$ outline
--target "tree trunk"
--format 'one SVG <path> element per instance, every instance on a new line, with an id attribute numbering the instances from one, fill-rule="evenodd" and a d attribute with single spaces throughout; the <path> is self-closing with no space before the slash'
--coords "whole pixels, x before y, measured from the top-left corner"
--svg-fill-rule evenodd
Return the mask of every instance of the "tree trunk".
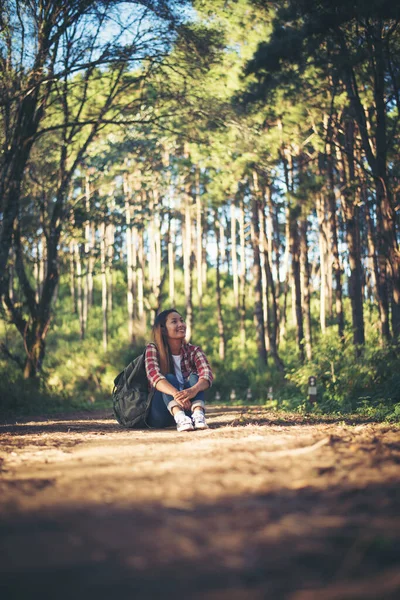
<path id="1" fill-rule="evenodd" d="M 14 302 L 14 280 L 15 276 L 14 257 L 14 253 L 12 249 L 10 251 L 10 262 L 8 270 L 9 277 L 8 286 L 8 294 L 10 298 L 11 301 Z"/>
<path id="2" fill-rule="evenodd" d="M 240 326 L 240 337 L 243 350 L 246 346 L 245 318 L 246 302 L 246 270 L 245 225 L 244 200 L 241 195 L 240 201 L 239 224 L 240 248 L 240 262 L 239 285 L 239 304 Z"/>
<path id="3" fill-rule="evenodd" d="M 332 148 L 330 144 L 328 146 L 329 152 L 327 156 L 328 180 L 329 180 L 328 201 L 330 231 L 330 235 L 332 246 L 332 263 L 335 279 L 335 296 L 336 314 L 339 338 L 343 340 L 344 336 L 344 315 L 342 293 L 341 268 L 339 255 L 336 210 L 336 202 L 334 180 Z"/>
<path id="4" fill-rule="evenodd" d="M 304 341 L 303 318 L 301 302 L 300 264 L 300 246 L 298 230 L 298 224 L 297 220 L 300 210 L 299 206 L 290 207 L 289 216 L 289 243 L 292 262 L 292 276 L 294 284 L 294 297 L 296 321 L 296 341 L 301 361 L 304 362 Z"/>
<path id="5" fill-rule="evenodd" d="M 227 259 L 227 250 L 225 240 L 225 228 L 222 222 L 222 220 L 219 220 L 219 229 L 220 249 L 221 265 L 219 266 L 224 267 L 225 264 L 228 264 L 227 269 L 229 273 L 229 262 Z"/>
<path id="6" fill-rule="evenodd" d="M 71 301 L 73 309 L 74 314 L 77 314 L 77 310 L 76 287 L 76 278 L 75 259 L 74 250 L 75 246 L 75 242 L 72 240 L 69 245 L 69 260 L 70 270 L 69 268 L 70 274 L 70 289 Z"/>
<path id="7" fill-rule="evenodd" d="M 100 228 L 100 255 L 101 269 L 102 291 L 102 328 L 103 350 L 107 352 L 108 342 L 108 317 L 107 312 L 108 308 L 107 272 L 107 268 L 106 264 L 107 260 L 106 235 L 106 223 L 103 221 Z"/>
<path id="8" fill-rule="evenodd" d="M 202 252 L 202 281 L 203 289 L 207 287 L 207 241 L 208 231 L 209 227 L 207 219 L 207 208 L 205 205 L 202 216 L 202 229 L 203 233 Z"/>
<path id="9" fill-rule="evenodd" d="M 47 245 L 46 238 L 44 234 L 41 235 L 40 245 L 38 249 L 39 253 L 38 259 L 39 259 L 38 285 L 38 302 L 42 294 L 43 286 L 47 273 L 46 274 L 47 253 L 46 248 L 47 250 Z"/>
<path id="10" fill-rule="evenodd" d="M 312 360 L 312 339 L 311 316 L 311 303 L 310 280 L 310 270 L 308 256 L 308 243 L 307 234 L 308 222 L 306 217 L 302 217 L 300 223 L 300 272 L 302 296 L 302 302 L 304 318 L 304 325 L 305 347 L 307 360 Z"/>
<path id="11" fill-rule="evenodd" d="M 286 335 L 287 325 L 287 301 L 289 292 L 290 272 L 289 262 L 290 260 L 290 246 L 289 242 L 290 236 L 289 226 L 290 224 L 289 207 L 288 202 L 285 207 L 285 238 L 286 242 L 284 255 L 283 266 L 283 270 L 285 275 L 283 285 L 283 299 L 281 313 L 280 327 L 280 331 L 279 335 L 280 339 L 284 339 Z"/>
<path id="12" fill-rule="evenodd" d="M 40 371 L 45 353 L 45 341 L 41 329 L 40 323 L 35 320 L 31 325 L 25 336 L 24 341 L 26 353 L 26 360 L 23 375 L 24 379 L 30 379 L 35 377 L 38 371 Z"/>
<path id="13" fill-rule="evenodd" d="M 393 336 L 397 339 L 400 335 L 400 254 L 397 239 L 396 213 L 394 207 L 391 183 L 388 173 L 388 162 L 387 153 L 388 143 L 386 111 L 387 107 L 384 47 L 385 41 L 382 37 L 382 24 L 379 20 L 372 35 L 372 41 L 374 53 L 374 96 L 376 112 L 376 145 L 375 178 L 377 205 L 378 243 L 379 256 L 385 256 L 387 263 L 385 271 L 381 261 L 381 270 L 386 272 L 390 278 L 391 290 L 391 319 Z M 386 296 L 383 283 L 384 275 L 382 271 L 379 282 L 379 286 Z M 386 323 L 384 323 L 384 335 L 388 337 L 387 332 Z"/>
<path id="14" fill-rule="evenodd" d="M 360 191 L 359 186 L 356 188 L 355 160 L 354 153 L 354 124 L 353 119 L 347 117 L 344 124 L 345 134 L 345 150 L 342 154 L 341 160 L 342 166 L 342 192 L 340 196 L 345 223 L 346 239 L 348 248 L 350 273 L 349 280 L 349 293 L 352 311 L 353 342 L 357 349 L 359 355 L 359 348 L 364 345 L 365 341 L 362 284 L 362 267 L 360 233 L 359 223 L 360 219 L 359 197 Z M 366 211 L 368 214 L 368 207 L 366 203 Z"/>
<path id="15" fill-rule="evenodd" d="M 220 271 L 220 234 L 221 230 L 219 224 L 218 213 L 216 210 L 215 215 L 215 231 L 217 247 L 216 266 L 216 290 L 217 312 L 218 331 L 219 337 L 219 357 L 221 361 L 225 360 L 225 356 L 226 352 L 225 347 L 225 337 L 221 296 Z"/>
<path id="16" fill-rule="evenodd" d="M 40 241 L 36 240 L 33 245 L 32 252 L 33 250 L 33 276 L 35 283 L 35 294 L 36 302 L 39 302 L 40 292 L 40 283 L 39 274 L 40 266 L 39 268 L 40 262 L 40 255 L 39 242 Z"/>
<path id="17" fill-rule="evenodd" d="M 183 244 L 184 281 L 187 334 L 188 341 L 192 335 L 193 319 L 192 292 L 192 238 L 191 234 L 192 230 L 191 217 L 191 197 L 187 188 L 184 198 L 184 223 L 182 240 Z"/>
<path id="18" fill-rule="evenodd" d="M 233 200 L 230 207 L 231 209 L 231 244 L 232 266 L 233 288 L 234 296 L 234 300 L 235 306 L 237 311 L 239 311 L 239 289 L 238 266 L 237 256 L 236 233 L 236 205 Z"/>
<path id="19" fill-rule="evenodd" d="M 108 304 L 107 309 L 109 314 L 112 315 L 113 307 L 113 267 L 114 251 L 115 231 L 115 227 L 113 223 L 108 223 L 106 232 L 107 244 L 107 259 L 106 268 L 107 276 L 108 298 Z M 136 268 L 133 274 L 136 275 Z"/>
<path id="20" fill-rule="evenodd" d="M 271 271 L 273 263 L 275 265 L 276 279 L 276 285 L 274 285 L 274 302 L 276 306 L 276 340 L 277 348 L 279 345 L 279 335 L 280 313 L 279 296 L 280 298 L 280 273 L 281 269 L 280 264 L 280 240 L 279 221 L 277 213 L 278 209 L 273 201 L 271 186 L 268 186 L 266 192 L 266 198 L 268 211 L 267 216 L 267 230 L 268 252 Z"/>
<path id="21" fill-rule="evenodd" d="M 253 255 L 254 306 L 254 318 L 256 333 L 256 339 L 260 368 L 267 366 L 268 359 L 265 341 L 265 328 L 263 315 L 262 292 L 262 280 L 260 254 L 260 238 L 259 215 L 259 201 L 256 195 L 258 192 L 258 181 L 256 173 L 253 173 L 254 187 L 252 202 L 252 219 L 251 236 Z"/>
<path id="22" fill-rule="evenodd" d="M 128 331 L 129 343 L 134 343 L 134 308 L 133 285 L 133 273 L 132 252 L 133 238 L 131 214 L 131 190 L 127 174 L 125 174 L 124 183 L 125 211 L 126 235 L 125 233 L 126 247 L 127 275 L 127 302 L 128 324 Z"/>
<path id="23" fill-rule="evenodd" d="M 266 255 L 267 251 L 266 244 L 267 246 L 265 231 L 265 215 L 262 200 L 259 203 L 259 216 L 260 238 L 260 263 L 261 269 L 262 291 L 262 296 L 263 316 L 264 326 L 265 344 L 267 355 L 270 351 L 271 325 L 270 309 L 268 300 L 269 290 L 267 275 Z"/>
<path id="24" fill-rule="evenodd" d="M 327 245 L 325 223 L 325 200 L 322 194 L 317 197 L 316 205 L 319 228 L 319 243 L 320 265 L 320 319 L 321 333 L 326 334 L 326 299 L 327 295 L 326 288 L 326 281 Z"/>
<path id="25" fill-rule="evenodd" d="M 368 249 L 369 265 L 371 272 L 373 292 L 373 297 L 378 306 L 378 311 L 380 307 L 378 300 L 377 285 L 379 274 L 379 270 L 377 258 L 376 243 L 375 244 L 376 236 L 375 228 L 371 214 L 372 210 L 371 203 L 368 197 L 367 191 L 364 184 L 363 186 L 362 193 L 364 200 L 365 210 L 365 214 L 367 225 L 367 239 Z M 381 343 L 383 343 L 382 331 L 380 327 L 381 339 Z"/>
<path id="26" fill-rule="evenodd" d="M 95 249 L 96 237 L 96 226 L 92 221 L 90 228 L 90 243 L 89 247 L 88 268 L 89 281 L 88 282 L 88 303 L 89 307 L 92 307 L 94 302 L 93 296 L 94 288 L 94 279 L 95 259 L 95 255 L 96 247 Z"/>
<path id="27" fill-rule="evenodd" d="M 13 304 L 9 295 L 5 298 L 6 305 L 14 323 L 22 336 L 26 353 L 26 362 L 23 375 L 27 378 L 34 377 L 41 369 L 45 351 L 45 340 L 50 324 L 52 314 L 51 310 L 52 304 L 58 285 L 58 247 L 60 238 L 59 211 L 61 206 L 62 192 L 66 190 L 60 189 L 54 203 L 53 213 L 48 234 L 46 238 L 47 243 L 46 252 L 47 261 L 46 272 L 46 278 L 43 284 L 42 291 L 39 302 L 36 302 L 35 293 L 25 270 L 23 249 L 19 222 L 15 223 L 14 231 L 15 265 L 20 287 L 23 293 L 30 319 L 26 321 L 19 307 Z"/>
<path id="28" fill-rule="evenodd" d="M 80 244 L 75 243 L 75 257 L 76 271 L 77 293 L 76 295 L 77 299 L 77 309 L 79 318 L 80 328 L 80 337 L 82 341 L 85 336 L 85 325 L 83 307 L 83 283 L 82 264 L 81 259 Z"/>
<path id="29" fill-rule="evenodd" d="M 169 302 L 171 307 L 173 307 L 175 303 L 175 260 L 174 253 L 175 237 L 174 232 L 172 226 L 172 220 L 170 214 L 170 221 L 168 237 L 168 262 L 169 284 Z"/>
<path id="30" fill-rule="evenodd" d="M 3 167 L 0 173 L 0 209 L 2 213 L 2 225 L 0 233 L 0 297 L 6 290 L 6 282 L 4 276 L 7 271 L 7 264 L 12 243 L 14 223 L 18 214 L 23 176 L 39 124 L 42 118 L 47 98 L 50 92 L 50 88 L 44 91 L 40 83 L 43 73 L 44 62 L 48 56 L 42 49 L 41 54 L 36 56 L 35 66 L 30 75 L 25 87 L 25 91 L 30 89 L 30 93 L 24 93 L 21 100 L 14 125 L 12 139 L 9 140 L 7 153 L 4 157 Z M 42 43 L 47 32 L 43 30 Z"/>
<path id="31" fill-rule="evenodd" d="M 154 203 L 154 208 L 152 218 L 153 223 L 154 245 L 154 257 L 155 265 L 154 263 L 155 272 L 154 283 L 155 309 L 157 314 L 160 308 L 161 304 L 162 278 L 161 274 L 162 266 L 161 243 L 161 232 L 160 209 L 160 197 L 158 189 L 154 187 L 153 189 Z"/>
<path id="32" fill-rule="evenodd" d="M 276 299 L 275 283 L 274 282 L 271 267 L 271 257 L 270 250 L 272 246 L 266 236 L 266 223 L 264 209 L 260 209 L 260 226 L 262 242 L 263 267 L 265 272 L 265 300 L 267 305 L 267 309 L 264 313 L 267 319 L 268 346 L 266 346 L 275 363 L 277 370 L 282 373 L 284 370 L 283 362 L 279 356 L 277 344 L 278 320 L 278 309 Z"/>
<path id="33" fill-rule="evenodd" d="M 91 193 L 90 176 L 87 171 L 85 181 L 85 207 L 86 211 L 85 232 L 85 254 L 86 272 L 84 298 L 84 307 L 85 323 L 88 319 L 89 307 L 91 307 L 93 303 L 93 272 L 94 262 L 93 251 L 94 247 L 93 230 L 89 218 L 91 210 Z"/>
<path id="34" fill-rule="evenodd" d="M 200 184 L 200 171 L 198 167 L 196 169 L 196 225 L 196 265 L 197 287 L 197 292 L 200 311 L 202 307 L 203 297 L 203 276 L 202 272 L 203 266 L 202 262 L 203 260 L 203 229 L 202 225 L 203 223 L 202 206 Z"/>
<path id="35" fill-rule="evenodd" d="M 138 257 L 137 280 L 137 294 L 138 314 L 138 318 L 143 321 L 144 315 L 144 250 L 143 229 L 140 229 L 138 233 Z"/>
<path id="36" fill-rule="evenodd" d="M 388 221 L 386 195 L 381 182 L 376 182 L 376 214 L 377 218 L 376 227 L 376 244 L 378 255 L 378 293 L 382 338 L 388 342 L 391 338 L 389 314 L 389 292 L 388 281 L 391 274 L 389 261 L 390 247 L 390 225 Z"/>
<path id="37" fill-rule="evenodd" d="M 385 75 L 384 41 L 382 37 L 383 29 L 379 21 L 374 29 L 372 25 L 367 30 L 367 42 L 373 65 L 373 93 L 374 101 L 373 105 L 375 122 L 375 140 L 371 139 L 370 128 L 368 128 L 368 119 L 361 101 L 358 84 L 350 58 L 346 40 L 343 35 L 339 37 L 339 41 L 342 54 L 342 75 L 353 113 L 359 129 L 362 144 L 366 159 L 374 177 L 376 200 L 376 217 L 377 247 L 379 271 L 377 286 L 382 336 L 386 340 L 390 340 L 388 279 L 390 276 L 393 293 L 392 308 L 392 324 L 393 332 L 396 337 L 400 334 L 400 255 L 397 241 L 396 218 L 390 181 L 388 175 L 387 155 L 388 143 L 386 116 L 387 107 Z"/>

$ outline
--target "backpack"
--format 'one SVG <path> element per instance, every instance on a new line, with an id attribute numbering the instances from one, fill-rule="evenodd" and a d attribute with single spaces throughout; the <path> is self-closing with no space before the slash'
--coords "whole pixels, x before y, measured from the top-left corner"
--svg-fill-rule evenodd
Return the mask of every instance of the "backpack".
<path id="1" fill-rule="evenodd" d="M 133 360 L 114 380 L 114 388 L 112 394 L 114 416 L 120 425 L 127 428 L 138 428 L 147 426 L 146 420 L 149 410 L 151 401 L 154 394 L 154 388 L 149 392 L 148 382 L 145 369 L 145 352 Z"/>

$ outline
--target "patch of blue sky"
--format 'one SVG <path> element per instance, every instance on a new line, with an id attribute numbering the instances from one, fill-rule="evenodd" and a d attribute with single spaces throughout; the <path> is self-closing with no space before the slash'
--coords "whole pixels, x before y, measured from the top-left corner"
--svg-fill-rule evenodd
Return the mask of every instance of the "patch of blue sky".
<path id="1" fill-rule="evenodd" d="M 158 15 L 150 8 L 139 3 L 119 2 L 114 6 L 91 8 L 74 27 L 67 30 L 60 44 L 56 69 L 62 73 L 65 63 L 66 48 L 73 53 L 74 63 L 73 74 L 85 69 L 88 62 L 99 61 L 99 68 L 107 68 L 108 64 L 120 53 L 125 56 L 130 54 L 130 61 L 132 65 L 140 66 L 144 60 L 160 57 L 169 51 L 176 35 L 168 19 Z M 33 66 L 37 52 L 37 42 L 36 19 L 31 7 L 8 2 L 8 20 L 12 35 L 13 50 L 12 57 L 15 69 L 29 71 Z M 192 20 L 195 14 L 189 2 L 177 0 L 168 3 L 169 9 L 174 19 L 174 25 Z M 0 51 L 6 52 L 7 41 L 0 34 Z M 109 55 L 100 63 L 105 49 L 109 49 Z M 16 10 L 16 6 L 21 6 L 20 11 Z"/>

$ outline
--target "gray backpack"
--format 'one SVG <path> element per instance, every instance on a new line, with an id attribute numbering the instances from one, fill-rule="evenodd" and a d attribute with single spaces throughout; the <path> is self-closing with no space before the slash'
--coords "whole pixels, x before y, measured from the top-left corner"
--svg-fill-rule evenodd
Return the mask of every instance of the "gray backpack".
<path id="1" fill-rule="evenodd" d="M 143 353 L 131 362 L 114 380 L 114 388 L 112 394 L 114 415 L 119 424 L 126 428 L 143 427 L 147 426 L 146 420 L 150 407 L 151 400 L 154 394 L 154 390 L 149 391 L 148 382 L 145 369 L 145 354 Z"/>

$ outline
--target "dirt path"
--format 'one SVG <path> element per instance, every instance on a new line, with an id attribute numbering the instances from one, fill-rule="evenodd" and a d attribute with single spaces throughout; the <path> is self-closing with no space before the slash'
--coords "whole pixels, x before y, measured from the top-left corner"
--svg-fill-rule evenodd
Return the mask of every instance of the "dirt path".
<path id="1" fill-rule="evenodd" d="M 249 599 L 331 600 L 398 599 L 400 595 L 400 426 L 328 421 L 317 422 L 294 415 L 278 416 L 258 408 L 244 409 L 209 409 L 209 431 L 178 434 L 174 431 L 121 430 L 109 414 L 76 415 L 52 420 L 43 419 L 0 427 L 0 596 L 3 600 L 96 598 L 228 600 Z"/>

